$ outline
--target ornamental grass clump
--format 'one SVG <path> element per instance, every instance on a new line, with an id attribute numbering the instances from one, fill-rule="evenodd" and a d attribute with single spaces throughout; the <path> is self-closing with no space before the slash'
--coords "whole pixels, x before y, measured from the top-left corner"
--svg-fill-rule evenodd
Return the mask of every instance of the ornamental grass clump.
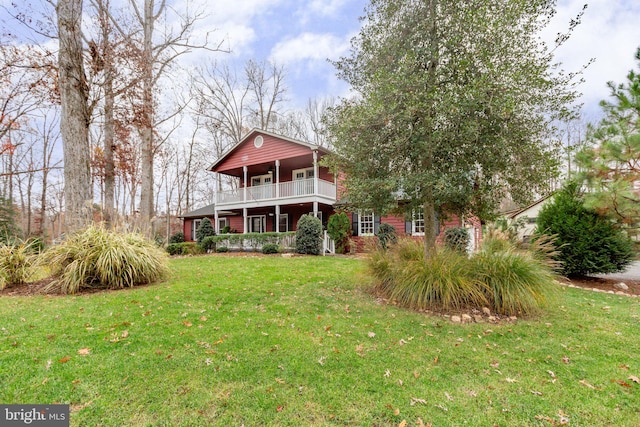
<path id="1" fill-rule="evenodd" d="M 55 279 L 50 288 L 58 287 L 63 293 L 72 294 L 84 288 L 93 288 L 116 289 L 155 282 L 164 278 L 168 272 L 167 257 L 163 250 L 140 234 L 111 231 L 99 226 L 91 226 L 83 231 L 71 236 L 62 243 L 49 249 L 44 255 L 45 260 L 51 267 Z"/>
<path id="2" fill-rule="evenodd" d="M 501 251 L 492 251 L 484 250 L 474 255 L 470 260 L 477 280 L 483 284 L 487 298 L 495 313 L 506 315 L 531 315 L 539 313 L 543 305 L 556 296 L 558 289 L 553 272 L 540 260 L 525 252 L 512 249 Z"/>
<path id="3" fill-rule="evenodd" d="M 486 295 L 482 284 L 475 279 L 471 266 L 466 256 L 456 251 L 443 249 L 425 261 L 424 249 L 420 243 L 410 239 L 400 240 L 398 244 L 386 250 L 381 249 L 373 252 L 368 263 L 371 272 L 377 280 L 379 291 L 400 305 L 416 309 L 445 310 L 458 310 L 470 307 L 481 307 L 487 304 Z"/>
<path id="4" fill-rule="evenodd" d="M 12 243 L 0 243 L 0 289 L 10 286 L 20 285 L 26 283 L 32 275 L 37 265 L 37 252 L 32 242 L 26 242 L 17 240 Z"/>

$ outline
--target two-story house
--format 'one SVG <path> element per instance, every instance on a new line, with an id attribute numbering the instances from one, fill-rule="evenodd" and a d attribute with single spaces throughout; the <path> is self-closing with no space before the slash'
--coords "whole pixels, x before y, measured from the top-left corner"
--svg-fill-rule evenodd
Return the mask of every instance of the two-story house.
<path id="1" fill-rule="evenodd" d="M 299 218 L 305 214 L 312 214 L 321 219 L 325 228 L 329 217 L 336 210 L 343 192 L 339 179 L 320 163 L 321 158 L 329 154 L 329 149 L 258 129 L 253 129 L 237 144 L 220 157 L 209 169 L 213 173 L 217 188 L 225 188 L 216 192 L 214 203 L 184 215 L 184 232 L 186 240 L 195 240 L 195 232 L 204 217 L 210 218 L 218 234 L 225 229 L 239 233 L 250 233 L 294 231 Z M 424 235 L 424 221 L 421 213 L 417 213 L 410 219 L 392 216 L 380 217 L 371 212 L 360 211 L 356 213 L 348 213 L 352 222 L 352 233 L 356 241 L 375 234 L 380 222 L 392 224 L 400 234 L 419 236 Z M 453 216 L 444 224 L 436 224 L 440 227 L 465 226 L 469 229 L 475 249 L 480 239 L 480 225 L 478 221 L 465 221 Z M 231 182 L 234 189 L 227 189 Z"/>

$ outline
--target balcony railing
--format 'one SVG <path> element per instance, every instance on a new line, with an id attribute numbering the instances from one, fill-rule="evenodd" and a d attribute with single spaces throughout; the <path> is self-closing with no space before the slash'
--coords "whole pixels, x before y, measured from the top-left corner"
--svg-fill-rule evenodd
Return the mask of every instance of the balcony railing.
<path id="1" fill-rule="evenodd" d="M 246 200 L 244 200 L 244 188 L 228 191 L 218 193 L 217 205 L 230 204 L 234 204 L 253 201 L 283 199 L 310 196 L 316 195 L 334 198 L 336 197 L 336 187 L 334 183 L 318 179 L 318 189 L 314 188 L 315 179 L 298 180 L 279 183 L 248 187 L 246 189 Z"/>

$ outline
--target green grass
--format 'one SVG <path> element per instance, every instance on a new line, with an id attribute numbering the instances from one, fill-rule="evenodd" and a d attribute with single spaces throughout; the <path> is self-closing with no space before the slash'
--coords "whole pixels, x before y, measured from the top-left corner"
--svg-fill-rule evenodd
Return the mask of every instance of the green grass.
<path id="1" fill-rule="evenodd" d="M 567 288 L 541 318 L 514 323 L 454 325 L 443 319 L 377 303 L 364 289 L 364 261 L 348 258 L 316 257 L 239 257 L 207 256 L 171 260 L 172 278 L 163 284 L 88 295 L 57 297 L 0 297 L 0 403 L 70 403 L 72 426 L 326 426 L 333 425 L 370 426 L 419 425 L 419 420 L 438 426 L 557 426 L 566 416 L 572 426 L 636 426 L 640 424 L 640 386 L 628 377 L 640 377 L 639 300 L 626 297 Z"/>

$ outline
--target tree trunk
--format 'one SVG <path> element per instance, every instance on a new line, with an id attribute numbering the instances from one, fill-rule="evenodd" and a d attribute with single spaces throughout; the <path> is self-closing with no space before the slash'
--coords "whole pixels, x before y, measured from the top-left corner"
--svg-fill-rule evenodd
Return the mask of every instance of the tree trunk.
<path id="1" fill-rule="evenodd" d="M 152 39 L 155 19 L 153 15 L 154 0 L 144 0 L 144 39 L 142 64 L 143 72 L 142 80 L 143 88 L 143 100 L 140 135 L 141 139 L 141 183 L 140 206 L 140 228 L 151 235 L 153 230 L 154 202 L 153 194 L 154 186 L 154 177 L 153 173 L 154 163 L 153 122 L 153 72 Z"/>
<path id="2" fill-rule="evenodd" d="M 89 116 L 88 105 L 88 90 L 83 63 L 81 24 L 83 1 L 79 0 L 59 0 L 57 6 L 57 17 L 59 36 L 58 68 L 61 106 L 61 121 L 60 126 L 63 145 L 65 209 L 65 227 L 67 232 L 76 231 L 88 225 L 92 219 L 92 206 L 93 196 L 90 166 L 90 151 L 88 137 Z"/>

